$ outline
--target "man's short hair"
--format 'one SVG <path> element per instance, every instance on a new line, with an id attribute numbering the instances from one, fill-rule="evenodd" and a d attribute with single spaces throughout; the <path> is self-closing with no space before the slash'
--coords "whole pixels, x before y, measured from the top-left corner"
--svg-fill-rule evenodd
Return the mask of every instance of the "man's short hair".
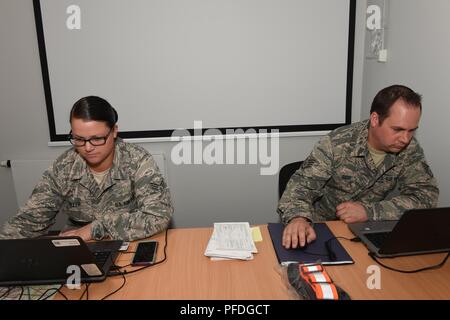
<path id="1" fill-rule="evenodd" d="M 420 108 L 422 111 L 421 95 L 415 92 L 411 89 L 405 86 L 401 85 L 394 85 L 387 87 L 378 92 L 373 101 L 371 106 L 370 113 L 375 112 L 379 115 L 379 125 L 389 116 L 390 109 L 395 102 L 400 99 L 404 101 L 407 104 L 411 106 Z"/>

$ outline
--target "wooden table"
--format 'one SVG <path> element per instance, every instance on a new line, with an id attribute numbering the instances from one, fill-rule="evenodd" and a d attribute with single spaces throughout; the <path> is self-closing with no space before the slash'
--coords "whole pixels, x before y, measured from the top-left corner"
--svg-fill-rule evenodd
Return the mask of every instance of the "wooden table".
<path id="1" fill-rule="evenodd" d="M 353 299 L 450 299 L 450 259 L 439 269 L 410 274 L 402 273 L 391 271 L 380 266 L 381 284 L 381 289 L 369 289 L 367 285 L 367 281 L 370 275 L 367 271 L 368 266 L 378 266 L 370 257 L 364 244 L 352 242 L 345 240 L 339 240 L 356 262 L 352 265 L 328 267 L 326 269 L 335 282 L 348 292 Z M 403 270 L 409 270 L 422 268 L 440 263 L 447 254 L 436 254 L 418 255 L 406 257 L 400 257 L 388 259 L 381 259 L 382 263 L 391 267 Z M 326 222 L 335 235 L 351 238 L 354 236 L 344 223 L 338 221 Z"/>
<path id="2" fill-rule="evenodd" d="M 212 228 L 198 228 L 172 229 L 168 231 L 167 260 L 163 263 L 126 276 L 126 285 L 109 299 L 170 299 L 207 300 L 211 299 L 230 300 L 236 299 L 247 300 L 269 300 L 292 299 L 280 274 L 280 269 L 266 225 L 260 227 L 263 241 L 256 243 L 258 252 L 251 261 L 212 261 L 203 254 L 212 232 Z M 387 270 L 380 267 L 381 289 L 369 289 L 366 284 L 370 274 L 366 273 L 368 266 L 377 264 L 368 256 L 365 245 L 344 240 L 340 240 L 355 261 L 355 265 L 328 266 L 326 269 L 336 284 L 348 292 L 353 299 L 450 299 L 450 261 L 440 269 L 413 274 L 404 274 Z M 444 253 L 382 260 L 387 264 L 394 267 L 406 269 L 417 268 L 437 263 L 443 259 Z M 91 284 L 89 288 L 89 299 L 100 299 L 120 287 L 123 281 L 122 276 L 107 279 L 101 283 Z M 336 236 L 352 237 L 351 233 L 343 222 L 334 221 L 327 223 Z M 159 241 L 158 260 L 163 258 L 164 234 L 160 234 L 151 238 Z M 66 288 L 62 290 L 69 299 L 79 299 L 82 290 L 70 290 Z M 130 261 L 133 254 L 120 254 L 117 265 L 127 265 Z M 134 251 L 136 243 L 133 243 L 128 251 Z M 127 271 L 135 268 L 127 267 Z"/>

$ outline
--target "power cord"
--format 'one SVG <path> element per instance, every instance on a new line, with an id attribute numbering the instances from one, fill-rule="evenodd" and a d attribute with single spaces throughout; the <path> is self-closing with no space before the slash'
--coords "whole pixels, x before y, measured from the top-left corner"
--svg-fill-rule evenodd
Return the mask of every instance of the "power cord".
<path id="1" fill-rule="evenodd" d="M 168 229 L 166 229 L 165 234 L 165 239 L 164 250 L 163 248 L 164 255 L 163 259 L 152 264 L 130 271 L 125 270 L 121 271 L 120 268 L 127 267 L 125 266 L 122 267 L 114 265 L 115 268 L 119 270 L 115 271 L 111 271 L 108 273 L 108 277 L 112 277 L 121 275 L 123 277 L 123 281 L 120 287 L 102 298 L 101 300 L 104 300 L 113 295 L 119 291 L 125 286 L 126 282 L 126 278 L 125 276 L 129 274 L 135 273 L 142 270 L 162 263 L 166 260 L 167 256 L 166 250 L 168 241 L 167 242 L 168 236 Z"/>
<path id="2" fill-rule="evenodd" d="M 164 250 L 163 248 L 164 255 L 163 259 L 152 264 L 147 265 L 131 271 L 124 270 L 122 271 L 114 271 L 109 273 L 108 276 L 109 277 L 118 276 L 123 274 L 121 273 L 127 274 L 125 275 L 135 273 L 153 266 L 163 263 L 166 259 L 167 257 L 166 250 L 168 242 L 168 229 L 166 229 L 165 234 L 165 239 Z M 119 267 L 121 266 L 117 266 L 115 267 L 122 268 L 129 266 L 130 265 L 126 265 L 126 266 Z"/>
<path id="3" fill-rule="evenodd" d="M 102 298 L 101 300 L 104 300 L 113 295 L 119 291 L 124 287 L 126 283 L 126 279 L 125 274 L 124 272 L 120 272 L 120 274 L 121 274 L 123 278 L 123 282 L 120 287 L 107 295 Z"/>
<path id="4" fill-rule="evenodd" d="M 63 286 L 62 284 L 60 287 L 56 288 L 50 288 L 45 291 L 44 292 L 37 300 L 46 300 L 50 298 L 53 294 L 57 292 L 62 295 L 65 299 L 66 300 L 68 300 L 67 296 L 64 295 L 61 290 Z M 48 295 L 47 294 L 52 291 L 55 291 L 52 294 Z"/>
<path id="5" fill-rule="evenodd" d="M 85 294 L 86 294 L 86 300 L 89 300 L 89 291 L 88 291 L 90 283 L 86 283 L 85 285 L 85 289 L 82 294 L 78 300 L 82 300 Z"/>
<path id="6" fill-rule="evenodd" d="M 329 261 L 335 261 L 337 260 L 337 256 L 331 245 L 331 241 L 335 240 L 342 239 L 354 242 L 358 242 L 361 240 L 357 237 L 353 238 L 349 238 L 338 236 L 339 237 L 334 237 L 330 238 L 324 242 L 326 253 L 322 253 L 310 252 L 305 250 L 304 252 L 305 254 L 328 257 Z"/>
<path id="7" fill-rule="evenodd" d="M 378 260 L 374 253 L 370 252 L 369 251 L 369 256 L 377 263 L 383 267 L 392 271 L 403 273 L 416 273 L 428 270 L 432 270 L 441 268 L 446 262 L 450 256 L 450 252 L 448 252 L 445 258 L 438 264 L 414 270 L 402 270 L 393 268 L 382 263 Z"/>
<path id="8" fill-rule="evenodd" d="M 406 274 L 412 273 L 416 273 L 428 270 L 432 270 L 437 269 L 441 267 L 445 264 L 448 259 L 450 255 L 450 252 L 448 252 L 447 256 L 439 263 L 435 265 L 417 269 L 415 270 L 402 270 L 391 267 L 386 265 L 379 261 L 379 260 L 373 252 L 368 252 L 368 254 L 376 263 L 389 270 L 402 273 L 408 273 Z M 357 237 L 352 239 L 357 239 L 358 242 L 361 242 L 360 238 L 358 237 Z"/>
<path id="9" fill-rule="evenodd" d="M 121 266 L 119 265 L 114 264 L 112 267 L 114 269 L 120 269 L 125 268 L 133 265 L 130 262 L 129 264 Z M 130 251 L 132 252 L 122 252 L 122 254 L 132 254 L 137 252 L 134 251 Z M 108 276 L 112 276 L 111 271 Z"/>
<path id="10" fill-rule="evenodd" d="M 0 300 L 2 300 L 8 296 L 11 291 L 11 287 L 7 287 L 7 288 L 4 293 L 0 296 Z"/>
<path id="11" fill-rule="evenodd" d="M 65 300 L 69 300 L 67 297 L 61 290 L 63 286 L 61 286 L 61 287 L 57 289 L 57 292 L 62 295 L 65 299 Z"/>
<path id="12" fill-rule="evenodd" d="M 23 296 L 24 290 L 23 286 L 19 287 L 21 288 L 21 292 L 18 300 L 21 300 Z"/>

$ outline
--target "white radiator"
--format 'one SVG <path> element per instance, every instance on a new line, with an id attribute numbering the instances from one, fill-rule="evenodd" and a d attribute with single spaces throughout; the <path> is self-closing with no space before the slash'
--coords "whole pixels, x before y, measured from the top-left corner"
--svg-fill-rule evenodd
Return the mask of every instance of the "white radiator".
<path id="1" fill-rule="evenodd" d="M 17 201 L 19 207 L 23 205 L 30 196 L 32 191 L 37 183 L 41 178 L 44 171 L 52 164 L 53 160 L 12 160 L 11 163 L 12 174 Z"/>

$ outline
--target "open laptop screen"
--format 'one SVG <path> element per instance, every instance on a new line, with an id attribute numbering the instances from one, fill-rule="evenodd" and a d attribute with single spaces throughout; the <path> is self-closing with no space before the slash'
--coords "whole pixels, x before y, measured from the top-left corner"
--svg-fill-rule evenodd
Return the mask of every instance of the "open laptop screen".
<path id="1" fill-rule="evenodd" d="M 369 251 L 374 252 L 378 257 L 409 255 L 450 251 L 450 208 L 430 208 L 428 209 L 416 209 L 408 210 L 404 213 L 399 221 L 378 221 L 362 223 L 358 223 L 349 225 L 350 230 L 361 239 L 362 242 L 368 247 Z M 380 235 L 387 232 L 390 232 L 382 237 L 385 238 L 380 242 L 373 240 L 380 240 Z"/>

